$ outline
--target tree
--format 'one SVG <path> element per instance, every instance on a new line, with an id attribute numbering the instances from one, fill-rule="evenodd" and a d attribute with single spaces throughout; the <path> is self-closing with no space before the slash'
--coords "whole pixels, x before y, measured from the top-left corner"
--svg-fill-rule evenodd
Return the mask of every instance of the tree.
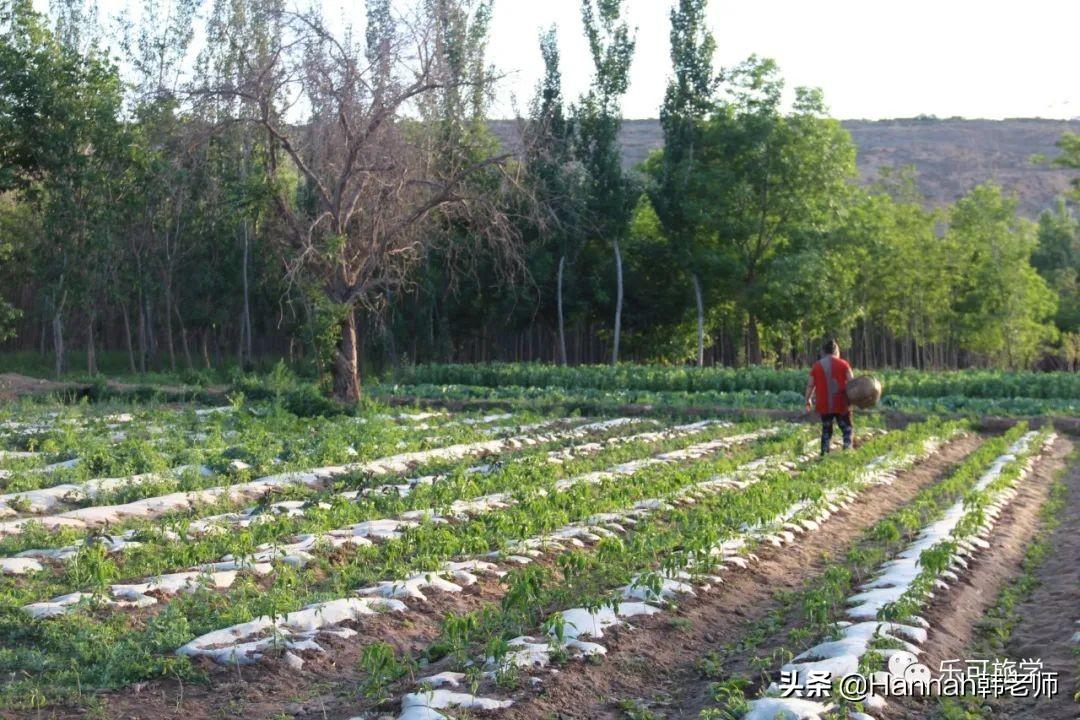
<path id="1" fill-rule="evenodd" d="M 151 322 L 154 298 L 161 298 L 165 345 L 170 369 L 176 370 L 174 318 L 183 326 L 184 322 L 176 296 L 177 277 L 199 239 L 189 230 L 196 225 L 197 193 L 194 180 L 200 170 L 195 166 L 202 158 L 192 135 L 193 126 L 183 118 L 179 95 L 183 62 L 194 37 L 193 22 L 200 3 L 196 0 L 153 0 L 142 4 L 139 27 L 126 26 L 123 45 L 134 74 L 134 111 L 139 129 L 136 161 L 137 183 L 141 189 L 133 238 L 130 245 L 137 262 L 136 298 L 140 368 L 145 371 L 147 359 L 154 345 Z M 181 332 L 187 363 L 192 364 L 185 333 Z"/>
<path id="2" fill-rule="evenodd" d="M 407 285 L 410 273 L 436 240 L 435 225 L 450 222 L 469 223 L 472 237 L 496 251 L 514 247 L 497 198 L 505 155 L 492 153 L 466 163 L 439 139 L 444 127 L 410 120 L 409 112 L 451 91 L 485 94 L 494 80 L 489 72 L 461 74 L 455 64 L 463 43 L 475 40 L 452 30 L 462 13 L 473 18 L 478 4 L 467 0 L 424 0 L 409 18 L 393 17 L 389 0 L 370 0 L 366 51 L 328 29 L 316 13 L 277 11 L 281 30 L 265 52 L 237 54 L 245 66 L 236 83 L 208 89 L 206 95 L 235 98 L 258 109 L 254 119 L 268 137 L 268 173 L 275 190 L 272 200 L 285 225 L 283 240 L 290 277 L 315 293 L 318 306 L 330 313 L 336 339 L 333 360 L 333 395 L 347 402 L 360 398 L 356 307 L 376 304 L 386 291 Z M 304 120 L 290 119 L 280 106 L 284 98 L 309 108 Z"/>
<path id="3" fill-rule="evenodd" d="M 680 0 L 671 10 L 670 51 L 673 75 L 668 83 L 660 113 L 660 120 L 664 135 L 664 148 L 659 161 L 653 160 L 649 165 L 653 181 L 649 196 L 671 245 L 675 261 L 690 275 L 697 312 L 697 365 L 704 366 L 704 306 L 700 279 L 697 269 L 702 258 L 695 244 L 703 239 L 700 209 L 695 207 L 688 191 L 698 158 L 697 153 L 701 143 L 701 123 L 711 108 L 716 84 L 712 66 L 715 42 L 707 27 L 705 15 L 707 0 Z"/>
<path id="4" fill-rule="evenodd" d="M 965 271 L 955 292 L 953 304 L 963 345 L 972 351 L 1010 368 L 1018 368 L 1031 362 L 1047 342 L 1054 340 L 1055 330 L 1050 321 L 1056 310 L 1056 297 L 1029 262 L 1037 241 L 1033 224 L 1016 216 L 1017 199 L 1004 196 L 999 186 L 987 183 L 978 186 L 955 204 L 950 217 L 949 239 Z"/>
<path id="5" fill-rule="evenodd" d="M 526 182 L 537 207 L 537 221 L 532 229 L 536 241 L 551 244 L 558 258 L 556 277 L 556 303 L 559 361 L 564 366 L 567 362 L 564 301 L 564 280 L 568 256 L 573 258 L 580 245 L 581 201 L 583 185 L 582 173 L 573 158 L 573 127 L 564 112 L 557 35 L 554 26 L 540 35 L 540 48 L 545 70 L 530 106 L 530 114 L 523 133 L 525 150 L 523 156 Z"/>
<path id="6" fill-rule="evenodd" d="M 1035 269 L 1057 295 L 1058 307 L 1054 322 L 1062 337 L 1062 354 L 1067 366 L 1073 367 L 1078 363 L 1080 343 L 1080 223 L 1062 199 L 1055 212 L 1046 211 L 1040 215 L 1037 234 L 1038 242 L 1031 261 Z"/>
<path id="7" fill-rule="evenodd" d="M 828 233 L 819 252 L 836 255 L 843 259 L 839 273 L 822 275 L 818 280 L 823 295 L 818 298 L 802 300 L 802 309 L 792 308 L 793 317 L 819 317 L 830 312 L 838 316 L 818 332 L 841 336 L 852 332 L 850 348 L 860 364 L 876 368 L 890 363 L 900 344 L 901 365 L 943 365 L 952 339 L 950 307 L 954 270 L 947 244 L 937 231 L 944 218 L 938 211 L 927 208 L 927 200 L 918 193 L 912 168 L 896 171 L 886 167 L 868 190 L 851 187 L 847 197 L 839 200 L 842 209 L 837 227 Z M 817 278 L 806 264 L 797 278 L 798 267 L 793 268 L 794 283 Z M 824 296 L 839 288 L 845 295 L 829 300 Z M 903 272 L 902 268 L 920 268 L 919 272 Z"/>
<path id="8" fill-rule="evenodd" d="M 12 282 L 20 273 L 12 270 L 12 258 L 16 256 L 16 248 L 21 246 L 24 252 L 22 257 L 16 259 L 21 262 L 28 262 L 25 251 L 33 246 L 33 240 L 38 234 L 37 219 L 28 203 L 20 202 L 14 192 L 0 193 L 0 276 Z M 14 336 L 13 322 L 22 315 L 21 311 L 4 298 L 0 297 L 0 341 L 6 340 Z M 5 281 L 4 286 L 12 287 Z"/>
<path id="9" fill-rule="evenodd" d="M 725 97 L 706 123 L 691 193 L 706 216 L 705 224 L 719 246 L 724 266 L 723 277 L 743 316 L 747 362 L 754 364 L 762 362 L 761 320 L 772 296 L 783 293 L 787 278 L 772 272 L 774 260 L 787 250 L 795 233 L 811 229 L 820 230 L 834 222 L 849 181 L 855 173 L 853 142 L 837 121 L 827 118 L 820 91 L 797 87 L 792 111 L 785 114 L 780 107 L 783 84 L 774 61 L 753 57 L 725 73 Z"/>
<path id="10" fill-rule="evenodd" d="M 220 282 L 219 296 L 234 298 L 239 288 L 239 303 L 229 305 L 223 318 L 221 305 L 202 308 L 202 325 L 223 325 L 233 318 L 238 319 L 236 349 L 241 366 L 254 362 L 254 326 L 253 295 L 258 291 L 257 280 L 263 285 L 276 285 L 273 277 L 259 273 L 258 261 L 276 263 L 275 245 L 261 236 L 272 223 L 272 187 L 267 183 L 269 151 L 267 134 L 258 127 L 259 105 L 250 98 L 200 93 L 201 99 L 190 122 L 207 137 L 195 139 L 203 155 L 194 171 L 204 173 L 202 217 L 210 220 L 202 230 L 220 236 L 220 241 L 234 249 L 232 270 Z M 278 41 L 284 4 L 278 0 L 216 0 L 207 23 L 207 43 L 198 60 L 199 75 L 206 79 L 204 87 L 231 87 L 241 85 L 251 67 L 265 66 Z"/>
<path id="11" fill-rule="evenodd" d="M 1080 169 L 1080 134 L 1065 131 L 1056 144 L 1061 152 L 1057 157 L 1053 158 L 1052 163 L 1057 166 L 1075 169 Z M 1080 177 L 1072 179 L 1072 184 L 1075 192 L 1080 193 Z"/>
<path id="12" fill-rule="evenodd" d="M 458 176 L 495 158 L 501 163 L 511 157 L 500 153 L 499 145 L 488 127 L 487 118 L 493 70 L 486 64 L 486 50 L 492 6 L 491 0 L 471 0 L 464 2 L 429 0 L 435 23 L 435 48 L 440 48 L 443 79 L 442 85 L 418 99 L 420 124 L 432 130 L 426 136 L 425 152 L 432 158 L 431 172 L 434 176 L 447 178 Z M 461 292 L 461 280 L 470 276 L 473 268 L 482 267 L 493 284 L 515 279 L 519 265 L 515 260 L 503 264 L 498 243 L 486 243 L 483 238 L 493 238 L 492 232 L 516 236 L 520 228 L 510 224 L 509 207 L 517 198 L 517 166 L 505 176 L 495 172 L 475 174 L 470 181 L 470 190 L 475 198 L 504 198 L 502 207 L 475 205 L 476 213 L 454 211 L 448 206 L 434 210 L 432 214 L 424 263 L 437 273 L 436 290 L 432 298 L 438 312 L 438 346 L 444 361 L 450 361 L 454 352 L 454 340 L 450 327 L 449 303 Z M 500 185 L 505 180 L 515 193 L 503 194 Z"/>
<path id="13" fill-rule="evenodd" d="M 1071 333 L 1080 333 L 1080 227 L 1064 199 L 1059 201 L 1055 213 L 1044 212 L 1039 218 L 1039 243 L 1032 257 L 1032 263 L 1040 273 L 1059 294 L 1060 302 L 1056 323 L 1061 331 Z M 1057 141 L 1062 153 L 1052 161 L 1056 165 L 1080 170 L 1080 135 L 1067 132 Z M 1080 197 L 1080 176 L 1072 180 L 1073 190 L 1070 198 L 1075 201 Z"/>
<path id="14" fill-rule="evenodd" d="M 576 152 L 586 172 L 586 223 L 593 238 L 610 243 L 614 254 L 616 277 L 616 291 L 612 357 L 613 364 L 618 362 L 623 300 L 623 269 L 619 241 L 625 236 L 638 194 L 632 181 L 622 171 L 618 137 L 621 124 L 620 98 L 628 88 L 628 75 L 636 41 L 623 17 L 623 0 L 582 0 L 582 21 L 593 64 L 592 85 L 575 106 Z"/>
<path id="15" fill-rule="evenodd" d="M 84 51 L 76 45 L 86 34 L 75 24 L 82 15 L 74 10 L 61 13 L 60 35 L 49 30 L 27 0 L 13 0 L 0 6 L 0 23 L 4 28 L 4 40 L 0 47 L 0 106 L 0 189 L 18 190 L 41 211 L 43 237 L 37 260 L 42 289 L 42 311 L 51 321 L 56 374 L 66 368 L 65 315 L 70 308 L 81 308 L 93 299 L 102 275 L 102 261 L 108 255 L 103 245 L 111 220 L 104 190 L 116 175 L 112 161 L 124 146 L 124 132 L 118 121 L 121 99 L 118 71 L 93 45 Z M 90 325 L 89 354 L 92 359 L 93 332 Z"/>

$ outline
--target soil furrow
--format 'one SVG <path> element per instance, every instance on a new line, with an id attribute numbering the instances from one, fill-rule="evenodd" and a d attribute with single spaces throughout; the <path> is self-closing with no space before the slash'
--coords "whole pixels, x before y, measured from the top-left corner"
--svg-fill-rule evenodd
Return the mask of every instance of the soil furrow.
<path id="1" fill-rule="evenodd" d="M 427 588 L 428 600 L 410 604 L 410 612 L 403 615 L 391 613 L 366 618 L 356 629 L 360 635 L 347 639 L 319 637 L 327 653 L 306 653 L 302 672 L 294 670 L 279 658 L 267 658 L 256 666 L 222 667 L 201 658 L 195 662 L 207 671 L 210 684 L 184 687 L 173 681 L 139 683 L 131 688 L 103 694 L 104 702 L 114 717 L 163 718 L 217 717 L 224 697 L 238 712 L 224 717 L 278 717 L 283 711 L 292 718 L 348 717 L 356 706 L 357 688 L 365 674 L 357 667 L 365 647 L 375 642 L 388 642 L 401 655 L 417 655 L 439 637 L 443 620 L 449 615 L 471 612 L 499 600 L 506 592 L 506 586 L 492 575 L 481 574 L 477 583 L 464 588 L 463 592 L 451 594 Z M 51 708 L 47 717 L 82 717 L 81 713 Z M 556 559 L 552 556 L 535 559 L 534 564 L 553 566 Z M 35 714 L 15 717 L 39 717 Z"/>
<path id="2" fill-rule="evenodd" d="M 702 679 L 696 667 L 699 658 L 742 636 L 748 623 L 762 619 L 782 605 L 776 591 L 796 589 L 823 571 L 832 557 L 840 553 L 874 522 L 906 503 L 919 490 L 934 483 L 979 445 L 978 437 L 967 436 L 943 448 L 931 458 L 899 476 L 891 485 L 877 488 L 850 507 L 834 515 L 819 531 L 802 536 L 799 544 L 778 550 L 762 547 L 758 553 L 762 561 L 731 575 L 721 587 L 683 602 L 678 613 L 683 630 L 674 629 L 668 614 L 637 620 L 635 629 L 617 629 L 605 634 L 606 658 L 597 665 L 578 663 L 560 673 L 546 676 L 537 689 L 519 692 L 514 706 L 499 716 L 507 718 L 623 718 L 615 703 L 619 700 L 639 698 L 652 702 L 664 717 L 695 717 L 705 701 L 709 680 Z"/>
<path id="3" fill-rule="evenodd" d="M 1076 624 L 1080 619 L 1080 462 L 1074 461 L 1063 479 L 1067 487 L 1066 505 L 1061 513 L 1062 521 L 1050 537 L 1050 550 L 1036 573 L 1038 585 L 1028 600 L 1017 607 L 1017 614 L 1021 619 L 1013 633 L 1007 649 L 1011 658 L 1041 658 L 1047 669 L 1059 673 L 1059 694 L 1050 700 L 1018 700 L 1005 706 L 1005 716 L 1017 720 L 1035 720 L 1080 717 L 1080 705 L 1073 700 L 1073 694 L 1080 690 L 1073 636 L 1080 628 Z"/>
<path id="4" fill-rule="evenodd" d="M 997 716 L 1014 720 L 1076 720 L 1080 715 L 1080 706 L 1073 702 L 1076 662 L 1070 641 L 1080 609 L 1080 466 L 1074 466 L 1065 478 L 1070 488 L 1062 523 L 1054 532 L 1050 552 L 1038 572 L 1040 585 L 1029 599 L 1017 608 L 1020 620 L 1006 649 L 1009 660 L 1042 659 L 1045 670 L 1058 672 L 1059 688 L 1055 696 L 994 703 Z M 961 579 L 933 601 L 925 616 L 932 627 L 923 660 L 935 672 L 943 660 L 988 659 L 972 656 L 970 648 L 979 624 L 1006 584 L 1020 573 L 1024 552 L 1039 530 L 1039 511 L 1047 498 L 1055 473 L 1062 467 L 1074 443 L 1061 438 L 1036 465 L 1030 478 L 1018 487 L 1019 493 L 990 535 L 991 551 L 979 553 Z M 921 720 L 929 715 L 934 701 L 906 698 L 889 701 L 889 710 L 880 715 L 889 720 Z"/>

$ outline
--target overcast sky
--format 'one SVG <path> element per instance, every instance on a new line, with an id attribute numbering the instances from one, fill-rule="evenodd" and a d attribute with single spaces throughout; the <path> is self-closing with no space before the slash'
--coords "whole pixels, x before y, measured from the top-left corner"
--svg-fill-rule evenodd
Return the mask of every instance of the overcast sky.
<path id="1" fill-rule="evenodd" d="M 1025 117 L 1069 118 L 1080 115 L 1080 45 L 1075 35 L 1080 25 L 1080 1 L 1066 0 L 710 0 L 709 21 L 717 41 L 717 66 L 733 65 L 752 53 L 776 59 L 790 85 L 821 86 L 834 116 L 842 118 L 892 118 L 924 114 L 988 118 Z M 554 24 L 559 28 L 566 96 L 574 98 L 587 86 L 591 69 L 580 23 L 580 0 L 496 0 L 489 59 L 508 75 L 491 115 L 512 117 L 515 106 L 525 109 L 542 69 L 536 38 L 541 28 Z M 631 24 L 638 29 L 630 89 L 623 103 L 626 118 L 656 117 L 668 74 L 668 16 L 671 0 L 628 0 Z M 324 0 L 326 18 L 362 17 L 362 0 Z M 107 17 L 126 5 L 137 8 L 140 0 L 100 0 L 101 13 Z"/>

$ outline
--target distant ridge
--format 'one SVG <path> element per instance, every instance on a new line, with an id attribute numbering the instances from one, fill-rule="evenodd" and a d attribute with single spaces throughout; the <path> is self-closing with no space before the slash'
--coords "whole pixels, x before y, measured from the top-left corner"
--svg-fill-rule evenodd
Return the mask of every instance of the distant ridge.
<path id="1" fill-rule="evenodd" d="M 1040 154 L 1052 157 L 1057 154 L 1055 143 L 1064 131 L 1080 132 L 1080 120 L 1012 119 L 1002 120 L 921 118 L 843 121 L 858 147 L 858 166 L 861 179 L 866 183 L 876 178 L 880 167 L 914 165 L 920 190 L 934 206 L 951 203 L 981 182 L 995 179 L 1005 190 L 1018 194 L 1022 213 L 1034 218 L 1043 210 L 1054 206 L 1057 197 L 1068 190 L 1071 178 L 1080 177 L 1080 172 L 1031 163 L 1032 156 Z M 625 120 L 621 135 L 625 165 L 632 167 L 643 161 L 649 153 L 663 145 L 658 119 Z M 511 120 L 495 120 L 491 126 L 504 142 L 515 146 L 516 122 Z"/>

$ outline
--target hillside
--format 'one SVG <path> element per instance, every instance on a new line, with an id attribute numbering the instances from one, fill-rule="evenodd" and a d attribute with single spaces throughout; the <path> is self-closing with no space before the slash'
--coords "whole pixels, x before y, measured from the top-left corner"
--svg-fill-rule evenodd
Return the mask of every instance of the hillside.
<path id="1" fill-rule="evenodd" d="M 1054 203 L 1056 197 L 1068 189 L 1070 179 L 1080 174 L 1074 171 L 1032 164 L 1031 159 L 1035 154 L 1056 155 L 1055 142 L 1066 129 L 1080 134 L 1080 121 L 1030 119 L 990 120 L 946 119 L 898 119 L 875 121 L 855 120 L 843 122 L 858 146 L 858 168 L 863 181 L 873 180 L 882 166 L 914 165 L 921 191 L 936 205 L 952 202 L 978 183 L 992 179 L 1019 196 L 1023 214 L 1033 217 Z M 658 120 L 626 120 L 622 133 L 625 165 L 637 165 L 663 143 Z M 515 124 L 511 121 L 495 121 L 495 130 L 505 141 L 515 135 Z"/>

